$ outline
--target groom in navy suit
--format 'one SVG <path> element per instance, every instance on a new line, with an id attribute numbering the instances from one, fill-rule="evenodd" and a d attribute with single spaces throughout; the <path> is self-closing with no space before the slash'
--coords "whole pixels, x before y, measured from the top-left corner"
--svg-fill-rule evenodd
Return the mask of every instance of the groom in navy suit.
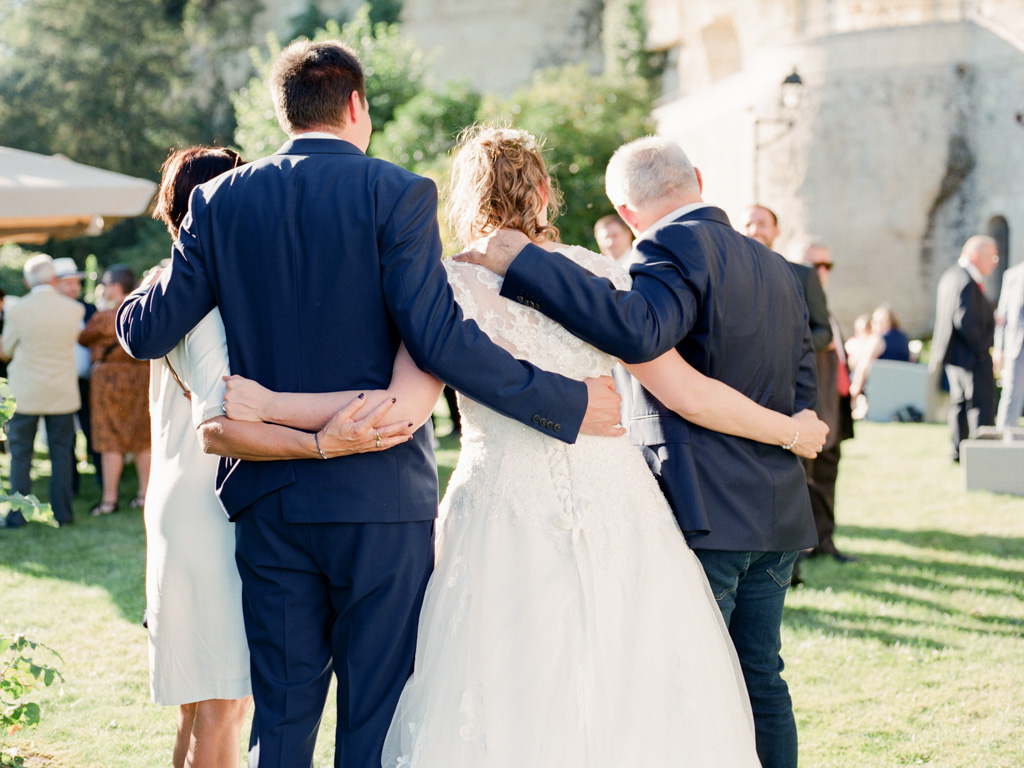
<path id="1" fill-rule="evenodd" d="M 581 430 L 594 434 L 618 433 L 618 400 L 608 378 L 576 382 L 539 370 L 499 349 L 457 309 L 442 266 L 434 183 L 365 154 L 371 132 L 362 70 L 354 54 L 339 43 L 302 41 L 290 45 L 275 62 L 271 83 L 278 119 L 291 138 L 279 151 L 197 188 L 173 251 L 172 266 L 152 288 L 134 292 L 117 313 L 121 343 L 137 358 L 154 358 L 165 354 L 216 305 L 223 313 L 231 370 L 278 391 L 311 392 L 387 388 L 401 341 L 418 364 L 472 398 L 555 439 L 573 442 Z M 390 451 L 353 454 L 330 460 L 222 461 L 218 482 L 221 501 L 236 525 L 236 557 L 243 584 L 245 628 L 251 651 L 255 708 L 249 766 L 309 766 L 332 670 L 339 682 L 335 765 L 347 768 L 379 767 L 383 739 L 413 661 L 418 613 L 433 560 L 433 528 L 439 489 L 428 425 Z"/>
<path id="2" fill-rule="evenodd" d="M 790 415 L 814 405 L 817 378 L 807 311 L 798 281 L 785 259 L 734 230 L 724 212 L 701 201 L 701 177 L 676 143 L 650 137 L 621 147 L 610 162 L 606 178 L 608 194 L 620 215 L 640 237 L 631 263 L 632 291 L 620 291 L 561 256 L 527 244 L 519 233 L 502 231 L 491 237 L 486 254 L 467 254 L 460 259 L 475 261 L 505 276 L 502 295 L 538 309 L 586 341 L 630 363 L 646 362 L 675 347 L 698 371 L 725 382 L 764 406 Z M 699 428 L 674 414 L 634 381 L 628 431 L 654 471 L 690 544 L 701 561 L 740 658 L 754 714 L 758 755 L 765 768 L 796 768 L 797 736 L 791 701 L 782 672 L 780 629 L 785 596 L 797 552 L 818 543 L 802 464 L 787 446 L 771 446 Z"/>

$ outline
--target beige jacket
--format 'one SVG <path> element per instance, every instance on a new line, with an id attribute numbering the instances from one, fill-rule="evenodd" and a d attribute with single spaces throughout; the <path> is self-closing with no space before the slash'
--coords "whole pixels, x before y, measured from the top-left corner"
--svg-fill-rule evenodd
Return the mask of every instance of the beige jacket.
<path id="1" fill-rule="evenodd" d="M 62 414 L 78 412 L 81 406 L 75 358 L 75 348 L 85 310 L 83 305 L 60 294 L 50 286 L 39 286 L 6 308 L 1 344 L 4 357 L 12 358 L 8 368 L 8 382 L 17 400 L 17 412 L 25 414 Z"/>

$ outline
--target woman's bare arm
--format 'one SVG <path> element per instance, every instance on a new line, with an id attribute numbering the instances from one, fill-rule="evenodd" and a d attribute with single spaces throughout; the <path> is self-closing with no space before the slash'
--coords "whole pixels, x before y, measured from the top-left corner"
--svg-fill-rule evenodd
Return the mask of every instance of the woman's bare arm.
<path id="1" fill-rule="evenodd" d="M 789 446 L 794 453 L 807 458 L 814 458 L 825 443 L 828 427 L 811 411 L 804 411 L 791 417 L 761 406 L 722 382 L 705 376 L 688 364 L 674 349 L 650 362 L 625 366 L 656 398 L 688 421 L 712 430 L 769 444 Z"/>
<path id="2" fill-rule="evenodd" d="M 874 334 L 870 338 L 856 366 L 850 387 L 850 393 L 853 398 L 857 398 L 863 391 L 874 361 L 879 358 L 885 349 L 885 343 L 881 336 Z"/>
<path id="3" fill-rule="evenodd" d="M 198 433 L 204 452 L 251 461 L 330 458 L 353 454 L 385 450 L 412 439 L 413 424 L 407 421 L 393 422 L 392 409 L 395 405 L 389 398 L 372 409 L 366 409 L 366 397 L 356 397 L 335 413 L 322 428 L 314 433 L 279 425 L 235 420 L 222 416 L 211 418 L 200 425 Z"/>
<path id="4" fill-rule="evenodd" d="M 387 420 L 392 423 L 411 422 L 417 430 L 430 416 L 443 386 L 437 379 L 417 367 L 403 344 L 399 349 L 393 368 L 391 383 L 387 390 L 345 391 L 326 393 L 276 393 L 251 380 L 238 376 L 231 376 L 226 380 L 225 411 L 229 419 L 250 422 L 257 421 L 287 426 L 310 431 L 322 429 L 336 413 L 361 395 L 365 396 L 366 406 L 372 409 L 390 400 L 395 400 Z"/>

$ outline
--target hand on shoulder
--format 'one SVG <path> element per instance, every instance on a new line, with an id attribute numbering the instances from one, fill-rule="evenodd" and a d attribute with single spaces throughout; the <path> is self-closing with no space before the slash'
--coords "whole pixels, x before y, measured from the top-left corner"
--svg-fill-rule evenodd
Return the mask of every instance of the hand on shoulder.
<path id="1" fill-rule="evenodd" d="M 496 230 L 475 243 L 475 249 L 464 252 L 453 257 L 456 261 L 472 263 L 482 266 L 502 276 L 506 274 L 512 262 L 519 253 L 530 241 L 526 235 L 516 230 Z"/>

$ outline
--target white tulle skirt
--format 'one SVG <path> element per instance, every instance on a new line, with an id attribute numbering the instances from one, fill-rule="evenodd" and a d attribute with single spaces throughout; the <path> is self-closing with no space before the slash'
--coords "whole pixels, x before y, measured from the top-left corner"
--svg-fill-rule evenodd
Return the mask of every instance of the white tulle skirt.
<path id="1" fill-rule="evenodd" d="M 569 447 L 500 417 L 475 427 L 465 416 L 463 450 L 443 505 L 437 567 L 428 587 L 420 622 L 415 671 L 404 691 L 385 744 L 383 765 L 387 768 L 632 768 L 643 766 L 682 768 L 756 768 L 751 711 L 735 652 L 698 560 L 686 545 L 655 482 L 636 449 L 624 439 L 586 438 Z"/>

